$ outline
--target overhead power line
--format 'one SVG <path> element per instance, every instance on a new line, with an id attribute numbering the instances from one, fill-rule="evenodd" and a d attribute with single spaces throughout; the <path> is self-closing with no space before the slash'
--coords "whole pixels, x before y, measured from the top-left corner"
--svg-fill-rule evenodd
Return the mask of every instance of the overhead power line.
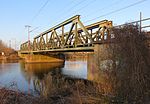
<path id="1" fill-rule="evenodd" d="M 124 0 L 117 0 L 117 1 L 110 4 L 106 5 L 105 6 L 94 11 L 89 14 L 88 14 L 85 16 L 83 17 L 87 17 L 92 14 L 95 13 L 105 10 L 107 7 L 107 9 L 122 2 Z"/>
<path id="2" fill-rule="evenodd" d="M 59 16 L 56 16 L 60 18 L 60 16 L 64 14 L 64 12 L 69 6 L 70 5 L 74 3 L 76 1 L 74 0 L 72 1 L 71 1 L 62 7 L 61 9 L 59 8 L 60 9 L 56 11 L 57 14 L 55 14 Z M 67 10 L 67 12 L 68 12 L 68 11 Z M 59 13 L 60 14 L 58 14 L 58 13 Z"/>
<path id="3" fill-rule="evenodd" d="M 70 15 L 72 14 L 73 15 L 78 15 L 76 13 L 82 10 L 88 6 L 96 1 L 97 0 L 93 0 L 89 2 L 85 5 L 84 5 L 80 8 L 74 11 L 73 10 L 73 14 L 71 11 L 74 9 L 69 9 L 71 10 L 67 13 L 71 12 L 70 13 L 70 14 L 65 16 L 65 18 Z M 75 7 L 88 0 L 84 0 L 84 1 L 79 2 L 78 5 L 73 6 Z"/>
<path id="4" fill-rule="evenodd" d="M 46 1 L 41 7 L 32 19 L 33 22 L 38 16 L 45 7 L 49 2 L 51 0 L 46 0 Z"/>
<path id="5" fill-rule="evenodd" d="M 61 22 L 63 18 L 66 18 L 67 16 L 66 14 L 70 13 L 73 9 L 85 2 L 88 0 L 83 0 L 76 3 L 76 4 L 71 7 L 69 9 L 66 10 L 67 12 L 65 13 L 65 11 L 62 12 L 62 13 L 60 14 L 60 16 L 57 16 L 62 18 L 59 18 L 59 20 L 58 23 Z M 65 15 L 64 14 L 65 14 Z M 62 16 L 61 15 L 62 15 Z"/>
<path id="6" fill-rule="evenodd" d="M 73 6 L 67 9 L 67 10 L 65 10 L 60 14 L 60 16 L 63 15 L 64 13 L 67 14 L 72 11 L 75 8 L 84 2 L 88 0 L 83 0 L 76 3 L 75 5 L 72 6 Z M 66 13 L 65 12 L 66 12 Z M 64 17 L 64 16 L 63 16 Z"/>
<path id="7" fill-rule="evenodd" d="M 91 1 L 77 10 L 72 13 L 75 13 L 84 9 L 90 5 L 91 4 L 97 1 L 98 0 L 93 0 Z"/>
<path id="8" fill-rule="evenodd" d="M 86 1 L 88 0 L 83 0 L 79 2 L 69 9 L 67 10 L 70 11 L 71 11 L 76 7 Z"/>
<path id="9" fill-rule="evenodd" d="M 134 6 L 144 2 L 149 0 L 142 0 L 137 2 L 136 2 L 127 6 L 121 8 L 107 13 L 103 15 L 97 17 L 86 21 L 83 23 L 86 23 L 97 19 L 101 17 L 102 17 L 115 13 L 123 10 Z"/>

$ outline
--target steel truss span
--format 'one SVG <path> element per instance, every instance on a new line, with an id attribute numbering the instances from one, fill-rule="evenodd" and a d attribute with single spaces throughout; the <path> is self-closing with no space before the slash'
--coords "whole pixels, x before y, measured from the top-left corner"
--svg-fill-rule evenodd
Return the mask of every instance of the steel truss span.
<path id="1" fill-rule="evenodd" d="M 28 41 L 22 44 L 21 43 L 20 51 L 21 53 L 36 52 L 42 52 L 46 51 L 53 52 L 57 52 L 62 51 L 60 52 L 75 51 L 92 51 L 93 49 L 94 43 L 98 43 L 96 42 L 102 43 L 108 41 L 113 37 L 111 33 L 110 34 L 110 29 L 112 26 L 112 21 L 105 20 L 91 24 L 92 25 L 84 26 L 83 24 L 80 20 L 80 15 L 77 15 L 61 23 L 38 35 L 39 36 L 34 37 L 33 41 Z"/>

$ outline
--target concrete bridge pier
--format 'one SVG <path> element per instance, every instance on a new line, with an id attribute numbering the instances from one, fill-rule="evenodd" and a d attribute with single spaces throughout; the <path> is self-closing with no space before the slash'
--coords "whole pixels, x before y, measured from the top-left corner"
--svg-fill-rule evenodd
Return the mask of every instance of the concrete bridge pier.
<path id="1" fill-rule="evenodd" d="M 115 44 L 111 43 L 106 43 L 100 44 L 102 43 L 97 43 L 95 44 L 94 45 L 94 52 L 90 54 L 89 54 L 88 58 L 87 62 L 88 60 L 88 79 L 96 82 L 99 83 L 100 87 L 100 90 L 104 92 L 105 93 L 109 93 L 113 92 L 114 84 L 115 79 L 114 81 L 115 77 L 116 78 L 115 74 L 113 73 L 117 65 L 117 59 L 115 59 L 114 54 Z"/>

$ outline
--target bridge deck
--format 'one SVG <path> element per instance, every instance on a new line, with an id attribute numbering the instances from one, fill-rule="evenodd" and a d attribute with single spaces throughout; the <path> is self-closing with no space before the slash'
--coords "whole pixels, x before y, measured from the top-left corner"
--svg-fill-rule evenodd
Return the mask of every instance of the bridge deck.
<path id="1" fill-rule="evenodd" d="M 94 47 L 85 47 L 87 48 L 83 47 L 79 47 L 75 48 L 70 48 L 56 49 L 43 50 L 29 51 L 18 51 L 23 54 L 26 53 L 35 53 L 48 52 L 83 52 L 81 51 L 88 52 L 93 52 L 94 51 Z"/>

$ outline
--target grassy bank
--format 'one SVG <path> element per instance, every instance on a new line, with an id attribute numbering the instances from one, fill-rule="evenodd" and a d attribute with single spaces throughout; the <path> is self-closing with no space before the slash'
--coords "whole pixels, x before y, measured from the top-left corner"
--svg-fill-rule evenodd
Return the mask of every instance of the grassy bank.
<path id="1" fill-rule="evenodd" d="M 21 92 L 10 90 L 3 88 L 0 89 L 0 104 L 107 104 L 111 101 L 110 98 L 112 97 L 105 95 L 103 95 L 101 91 L 100 91 L 98 87 L 97 87 L 91 83 L 80 80 L 73 82 L 72 83 L 69 79 L 68 81 L 63 82 L 64 84 L 60 86 L 51 87 L 51 88 L 46 90 L 48 91 L 44 93 L 42 92 L 41 91 L 41 95 L 38 97 L 26 94 L 25 94 Z"/>
<path id="2" fill-rule="evenodd" d="M 41 103 L 42 101 L 41 100 L 43 99 L 39 100 L 40 99 L 31 95 L 27 95 L 23 93 L 17 91 L 9 90 L 4 88 L 0 88 L 0 104 L 43 104 Z"/>

